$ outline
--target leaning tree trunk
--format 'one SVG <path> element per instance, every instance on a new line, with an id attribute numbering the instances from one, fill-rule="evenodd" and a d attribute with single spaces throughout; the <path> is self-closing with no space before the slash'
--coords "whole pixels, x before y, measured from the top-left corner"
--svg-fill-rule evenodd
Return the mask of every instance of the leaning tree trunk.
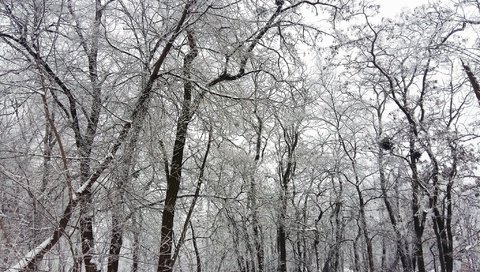
<path id="1" fill-rule="evenodd" d="M 469 66 L 462 61 L 462 63 L 464 70 L 467 75 L 467 76 L 475 94 L 479 104 L 480 104 L 480 85 L 477 79 L 474 74 L 471 70 Z"/>

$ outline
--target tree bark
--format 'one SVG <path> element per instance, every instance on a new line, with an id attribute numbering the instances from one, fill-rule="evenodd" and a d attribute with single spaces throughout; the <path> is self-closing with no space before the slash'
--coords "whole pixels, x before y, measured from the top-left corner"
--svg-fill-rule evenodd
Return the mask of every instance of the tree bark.
<path id="1" fill-rule="evenodd" d="M 197 239 L 194 230 L 193 225 L 190 221 L 190 225 L 192 236 L 192 242 L 194 249 L 196 260 L 196 272 L 200 272 L 202 271 L 202 267 L 200 254 L 196 240 Z"/>
<path id="2" fill-rule="evenodd" d="M 160 244 L 160 251 L 157 269 L 158 272 L 170 272 L 173 268 L 172 248 L 173 242 L 173 232 L 175 211 L 176 203 L 182 175 L 184 150 L 187 136 L 188 126 L 193 115 L 192 108 L 192 98 L 193 84 L 190 79 L 191 74 L 192 63 L 198 54 L 198 52 L 193 31 L 187 29 L 187 37 L 190 50 L 184 59 L 184 77 L 186 78 L 184 84 L 184 92 L 181 112 L 177 122 L 177 127 L 170 169 L 167 178 L 167 186 L 165 202 L 162 215 L 161 237 Z"/>
<path id="3" fill-rule="evenodd" d="M 477 79 L 471 70 L 469 66 L 462 61 L 462 63 L 465 73 L 466 73 L 471 85 L 473 90 L 475 94 L 479 104 L 480 104 L 480 85 Z"/>
<path id="4" fill-rule="evenodd" d="M 280 180 L 280 208 L 278 218 L 277 236 L 278 256 L 278 265 L 277 272 L 286 272 L 287 270 L 286 230 L 286 222 L 288 198 L 288 186 L 294 174 L 296 165 L 295 158 L 295 151 L 298 143 L 299 133 L 296 126 L 292 125 L 291 127 L 282 127 L 283 131 L 283 139 L 286 145 L 285 150 L 286 156 L 286 165 L 284 159 L 285 158 L 280 158 L 279 166 L 278 168 Z"/>
<path id="5" fill-rule="evenodd" d="M 360 214 L 359 214 L 362 233 L 365 241 L 367 253 L 368 267 L 368 271 L 372 272 L 375 271 L 374 263 L 373 259 L 373 257 L 374 259 L 371 239 L 369 235 L 366 221 L 365 208 L 365 201 L 364 201 L 362 192 L 359 185 L 357 185 L 356 188 L 357 193 L 359 200 L 359 208 Z"/>
<path id="6" fill-rule="evenodd" d="M 339 190 L 337 194 L 334 206 L 331 217 L 335 219 L 335 229 L 334 244 L 330 248 L 326 257 L 322 270 L 322 272 L 334 272 L 338 271 L 340 263 L 340 249 L 344 234 L 344 225 L 341 212 L 342 210 L 342 202 L 343 186 L 341 182 L 340 183 Z M 359 260 L 358 253 L 356 247 L 357 242 L 360 237 L 360 229 L 357 237 L 354 242 L 353 248 L 354 252 L 354 260 L 355 266 L 359 265 Z"/>
<path id="7" fill-rule="evenodd" d="M 250 193 L 249 197 L 251 209 L 252 209 L 251 214 L 252 218 L 253 238 L 255 246 L 256 257 L 258 272 L 264 272 L 264 249 L 263 240 L 261 234 L 261 226 L 258 219 L 257 187 L 256 181 L 254 176 L 256 172 L 260 160 L 261 152 L 262 140 L 263 122 L 257 111 L 257 104 L 255 104 L 255 115 L 257 119 L 258 124 L 255 130 L 257 135 L 256 141 L 254 163 L 254 170 L 251 177 L 250 184 Z"/>

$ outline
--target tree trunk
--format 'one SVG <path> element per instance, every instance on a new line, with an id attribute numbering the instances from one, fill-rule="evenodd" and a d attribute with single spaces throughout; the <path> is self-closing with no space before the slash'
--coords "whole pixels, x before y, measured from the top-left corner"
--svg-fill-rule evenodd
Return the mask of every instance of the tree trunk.
<path id="1" fill-rule="evenodd" d="M 421 210 L 421 195 L 420 180 L 418 176 L 417 165 L 416 159 L 413 156 L 415 150 L 414 141 L 412 137 L 410 140 L 410 167 L 412 171 L 412 215 L 414 223 L 414 260 L 413 269 L 416 266 L 419 272 L 426 272 L 424 260 L 423 245 L 423 237 L 425 217 L 425 212 Z"/>
<path id="2" fill-rule="evenodd" d="M 113 203 L 112 204 L 111 219 L 112 221 L 109 251 L 108 256 L 108 265 L 107 272 L 117 272 L 119 267 L 120 253 L 123 243 L 124 225 L 126 221 L 124 214 L 124 206 L 125 198 L 124 194 L 131 182 L 132 177 L 131 173 L 135 163 L 134 159 L 138 141 L 143 124 L 143 121 L 132 127 L 128 143 L 124 147 L 122 156 L 118 164 L 118 169 L 112 174 L 113 186 L 111 189 L 112 199 Z M 148 109 L 146 106 L 143 110 L 139 111 L 138 116 L 141 120 L 144 120 Z"/>
<path id="3" fill-rule="evenodd" d="M 184 150 L 186 141 L 188 126 L 193 114 L 191 105 L 192 99 L 193 83 L 189 80 L 191 67 L 193 61 L 198 54 L 194 35 L 192 31 L 187 31 L 188 42 L 190 50 L 184 60 L 184 75 L 186 79 L 184 83 L 184 93 L 181 113 L 178 120 L 171 164 L 169 172 L 168 169 L 166 197 L 162 217 L 160 248 L 157 271 L 160 272 L 168 272 L 172 271 L 173 267 L 172 251 L 175 208 L 182 175 Z"/>
<path id="4" fill-rule="evenodd" d="M 362 270 L 360 264 L 360 257 L 358 253 L 357 246 L 362 234 L 361 235 L 361 230 L 359 229 L 357 234 L 353 242 L 353 246 L 354 262 L 355 272 L 361 272 Z M 335 272 L 338 270 L 331 270 L 331 272 Z M 322 272 L 324 272 L 323 270 Z M 330 272 L 329 270 L 328 272 Z"/>
<path id="5" fill-rule="evenodd" d="M 457 158 L 455 147 L 450 143 L 450 149 L 453 156 L 453 162 L 450 171 L 446 173 L 447 181 L 445 200 L 446 201 L 440 205 L 447 205 L 439 208 L 438 200 L 441 188 L 440 179 L 440 172 L 438 162 L 429 146 L 426 150 L 430 158 L 432 166 L 432 172 L 431 176 L 433 188 L 433 192 L 429 197 L 429 208 L 433 210 L 432 217 L 433 227 L 437 242 L 437 246 L 439 254 L 439 259 L 441 270 L 443 272 L 449 272 L 453 271 L 453 236 L 451 228 L 452 206 L 451 192 L 452 192 L 453 181 L 456 174 Z"/>
<path id="6" fill-rule="evenodd" d="M 284 189 L 282 193 L 280 206 L 281 204 L 280 212 L 278 220 L 277 239 L 278 253 L 278 267 L 277 272 L 287 272 L 286 247 L 286 235 L 285 226 L 287 205 L 286 196 L 286 189 Z"/>
<path id="7" fill-rule="evenodd" d="M 249 197 L 251 210 L 252 222 L 253 234 L 253 238 L 255 246 L 256 257 L 258 272 L 264 272 L 264 248 L 263 241 L 261 233 L 261 226 L 258 219 L 257 187 L 256 181 L 254 176 L 256 172 L 260 160 L 261 152 L 262 140 L 263 122 L 261 118 L 257 112 L 257 106 L 255 103 L 255 115 L 258 122 L 256 130 L 257 137 L 256 142 L 255 151 L 254 166 L 254 170 L 250 179 L 250 192 Z"/>
<path id="8" fill-rule="evenodd" d="M 132 272 L 136 272 L 139 271 L 140 255 L 140 237 L 141 219 L 141 215 L 136 215 L 136 211 L 135 210 L 132 219 L 132 224 L 134 227 L 133 236 L 133 240 L 132 251 L 133 249 L 132 256 Z"/>
<path id="9" fill-rule="evenodd" d="M 121 225 L 124 222 L 119 222 L 118 218 L 113 216 L 112 221 L 112 232 L 110 242 L 108 265 L 107 271 L 110 272 L 116 272 L 118 271 L 120 251 L 122 246 L 123 240 L 123 231 Z"/>
<path id="10" fill-rule="evenodd" d="M 196 240 L 195 232 L 194 231 L 193 225 L 190 221 L 190 225 L 192 236 L 192 242 L 194 249 L 196 260 L 196 272 L 201 272 L 202 270 L 201 259 L 200 254 Z"/>
<path id="11" fill-rule="evenodd" d="M 205 153 L 203 157 L 201 166 L 200 167 L 200 171 L 194 195 L 191 204 L 187 213 L 183 228 L 179 239 L 177 243 L 172 262 L 172 266 L 174 265 L 176 260 L 179 255 L 181 247 L 183 246 L 188 228 L 190 226 L 192 233 L 192 240 L 195 239 L 194 231 L 193 226 L 191 223 L 191 218 L 195 208 L 198 199 L 200 194 L 201 187 L 203 183 L 205 170 L 207 165 L 207 161 L 210 151 L 211 144 L 213 140 L 212 135 L 212 130 L 210 129 L 207 142 L 208 141 Z M 198 263 L 200 260 L 199 255 L 196 255 Z M 194 245 L 196 248 L 196 241 L 194 240 Z M 202 265 L 199 262 L 198 265 Z M 198 253 L 198 250 L 195 252 Z"/>
<path id="12" fill-rule="evenodd" d="M 92 253 L 94 249 L 93 219 L 93 208 L 90 206 L 91 204 L 92 195 L 90 186 L 86 190 L 84 195 L 81 200 L 80 207 L 81 207 L 80 211 L 81 215 L 80 222 L 80 228 L 82 244 L 82 252 L 85 269 L 86 272 L 100 272 L 97 269 L 96 264 L 92 261 L 93 257 Z"/>
<path id="13" fill-rule="evenodd" d="M 339 188 L 334 205 L 334 208 L 332 212 L 331 219 L 335 219 L 334 224 L 332 221 L 332 225 L 335 225 L 335 229 L 334 244 L 330 248 L 323 266 L 322 272 L 334 272 L 338 271 L 339 267 L 340 259 L 340 249 L 344 234 L 344 225 L 341 210 L 342 212 L 342 202 L 343 186 L 340 180 Z M 359 261 L 356 245 L 357 241 L 359 238 L 355 240 L 353 247 L 354 253 L 354 259 L 356 266 Z M 334 180 L 332 177 L 332 181 Z"/>
<path id="14" fill-rule="evenodd" d="M 365 211 L 365 201 L 364 201 L 362 193 L 359 186 L 357 184 L 356 189 L 359 200 L 360 221 L 363 237 L 365 241 L 367 253 L 368 267 L 368 271 L 372 272 L 375 271 L 373 257 L 373 252 L 371 239 L 369 236 L 366 220 Z"/>
<path id="15" fill-rule="evenodd" d="M 476 96 L 478 102 L 480 105 L 480 85 L 477 79 L 471 70 L 469 66 L 462 61 L 462 63 L 465 73 L 466 73 L 471 85 L 474 92 Z"/>
<path id="16" fill-rule="evenodd" d="M 298 143 L 299 133 L 295 124 L 288 127 L 282 127 L 283 131 L 283 139 L 286 145 L 285 148 L 286 158 L 280 158 L 278 170 L 280 179 L 280 208 L 278 216 L 277 238 L 278 254 L 278 265 L 277 272 L 286 272 L 287 270 L 286 231 L 287 203 L 288 205 L 288 186 L 294 174 L 296 165 L 295 158 L 295 151 Z M 285 161 L 286 159 L 286 164 L 284 165 Z"/>
<path id="17" fill-rule="evenodd" d="M 399 229 L 398 228 L 397 219 L 388 195 L 386 180 L 385 174 L 383 166 L 384 157 L 383 150 L 379 147 L 378 154 L 378 161 L 380 180 L 382 194 L 382 198 L 387 211 L 388 216 L 390 220 L 391 225 L 395 234 L 395 242 L 396 246 L 402 265 L 404 271 L 412 271 L 413 269 L 411 260 L 408 253 L 408 246 L 405 244 Z M 379 130 L 381 134 L 381 127 Z"/>

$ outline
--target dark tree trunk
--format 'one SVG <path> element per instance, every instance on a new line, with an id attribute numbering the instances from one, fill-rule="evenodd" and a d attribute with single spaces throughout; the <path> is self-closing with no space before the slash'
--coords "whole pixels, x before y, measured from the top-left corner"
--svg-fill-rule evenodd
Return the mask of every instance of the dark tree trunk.
<path id="1" fill-rule="evenodd" d="M 360 240 L 361 236 L 361 230 L 359 229 L 357 234 L 353 242 L 353 250 L 352 248 L 354 255 L 354 262 L 355 272 L 361 272 L 360 259 L 357 248 L 358 242 Z M 331 271 L 332 272 L 336 272 L 336 270 L 331 270 Z M 327 271 L 321 271 L 323 272 L 327 272 Z M 328 272 L 331 272 L 329 271 Z"/>
<path id="2" fill-rule="evenodd" d="M 479 104 L 480 102 L 480 85 L 477 79 L 471 70 L 469 66 L 462 61 L 462 63 L 465 73 L 466 73 L 474 92 L 478 101 Z"/>
<path id="3" fill-rule="evenodd" d="M 86 272 L 98 272 L 96 265 L 92 260 L 93 258 L 94 243 L 93 222 L 93 210 L 91 206 L 90 207 L 92 197 L 91 188 L 87 188 L 84 196 L 82 197 L 80 205 L 81 207 L 80 211 L 81 215 L 80 222 L 80 226 L 82 245 L 82 252 L 85 269 Z"/>
<path id="4" fill-rule="evenodd" d="M 200 261 L 200 257 L 195 239 L 195 235 L 193 227 L 191 223 L 191 218 L 194 211 L 195 206 L 200 194 L 201 187 L 203 183 L 205 170 L 207 165 L 207 161 L 210 151 L 211 144 L 213 140 L 212 137 L 212 130 L 210 129 L 208 137 L 208 141 L 204 157 L 203 157 L 199 175 L 194 195 L 191 204 L 187 213 L 186 217 L 180 237 L 177 243 L 172 262 L 172 265 L 174 265 L 178 257 L 181 247 L 183 246 L 188 228 L 190 226 L 192 233 L 192 237 L 194 245 L 196 249 L 196 254 L 198 266 L 201 266 Z"/>
<path id="5" fill-rule="evenodd" d="M 382 193 L 382 198 L 386 208 L 389 219 L 395 234 L 395 242 L 397 250 L 397 254 L 399 255 L 402 265 L 404 271 L 412 271 L 413 269 L 411 260 L 408 253 L 408 246 L 405 244 L 399 229 L 398 230 L 397 218 L 396 216 L 388 195 L 385 173 L 383 167 L 383 151 L 380 147 L 379 150 L 378 163 L 379 167 L 380 181 Z"/>
<path id="6" fill-rule="evenodd" d="M 280 179 L 280 208 L 278 218 L 277 236 L 278 256 L 278 265 L 277 272 L 287 272 L 287 262 L 286 239 L 287 234 L 285 228 L 286 224 L 288 197 L 288 186 L 294 174 L 296 165 L 295 158 L 295 151 L 298 143 L 299 133 L 296 126 L 292 125 L 291 127 L 283 127 L 283 138 L 286 145 L 285 150 L 286 158 L 280 158 L 278 170 Z"/>
<path id="7" fill-rule="evenodd" d="M 140 241 L 141 215 L 136 216 L 135 211 L 132 218 L 132 225 L 133 225 L 135 229 L 133 233 L 133 239 L 132 268 L 132 272 L 137 272 L 139 268 L 140 256 Z"/>
<path id="8" fill-rule="evenodd" d="M 237 266 L 239 271 L 243 272 L 247 271 L 245 267 L 246 267 L 244 258 L 242 254 L 239 249 L 240 241 L 239 235 L 240 231 L 235 220 L 234 216 L 230 215 L 230 214 L 227 208 L 226 211 L 226 216 L 232 228 L 231 233 L 232 241 L 232 245 L 236 256 L 236 260 Z"/>
<path id="9" fill-rule="evenodd" d="M 334 219 L 334 224 L 332 221 L 332 225 L 335 225 L 335 229 L 334 244 L 330 248 L 327 255 L 325 262 L 322 269 L 322 272 L 334 272 L 338 271 L 340 264 L 340 249 L 344 234 L 344 224 L 341 213 L 342 209 L 342 203 L 343 185 L 340 180 L 339 188 L 334 205 L 334 210 L 332 211 L 331 220 Z M 359 236 L 354 242 L 353 248 L 354 252 L 354 259 L 356 266 L 359 262 L 358 253 L 356 247 L 357 242 L 359 238 Z"/>
<path id="10" fill-rule="evenodd" d="M 287 259 L 286 250 L 286 235 L 284 223 L 285 221 L 286 205 L 282 203 L 279 220 L 279 225 L 277 231 L 277 242 L 279 258 L 277 271 L 280 272 L 286 272 L 287 270 L 287 262 L 286 257 Z"/>
<path id="11" fill-rule="evenodd" d="M 442 272 L 449 272 L 453 271 L 453 236 L 451 227 L 452 207 L 452 197 L 451 195 L 454 178 L 456 174 L 457 160 L 456 149 L 450 142 L 450 149 L 453 156 L 453 160 L 450 172 L 445 173 L 448 181 L 446 188 L 445 202 L 441 204 L 438 203 L 438 200 L 440 192 L 440 172 L 438 162 L 430 148 L 426 149 L 431 161 L 432 167 L 432 175 L 431 175 L 433 188 L 433 192 L 429 198 L 429 207 L 433 210 L 432 219 L 434 232 L 436 236 L 440 267 Z M 439 205 L 447 205 L 443 206 L 439 207 Z"/>
<path id="12" fill-rule="evenodd" d="M 261 233 L 261 226 L 258 219 L 258 211 L 257 194 L 257 186 L 256 181 L 254 176 L 256 172 L 260 160 L 261 154 L 262 140 L 263 122 L 257 111 L 257 106 L 255 103 L 255 112 L 254 112 L 258 122 L 256 129 L 257 136 L 255 149 L 254 170 L 250 179 L 250 193 L 249 197 L 251 209 L 252 222 L 253 234 L 253 238 L 255 246 L 256 257 L 258 272 L 264 272 L 264 248 L 263 241 Z"/>
<path id="13" fill-rule="evenodd" d="M 120 225 L 124 222 L 119 222 L 117 217 L 113 217 L 112 220 L 112 233 L 110 243 L 109 253 L 109 257 L 107 271 L 110 272 L 118 272 L 120 251 L 122 246 L 123 240 L 123 229 Z"/>
<path id="14" fill-rule="evenodd" d="M 192 234 L 192 241 L 194 249 L 196 260 L 196 272 L 200 272 L 202 271 L 202 267 L 200 253 L 198 247 L 194 230 L 193 226 L 190 221 L 190 226 Z"/>
<path id="15" fill-rule="evenodd" d="M 357 184 L 356 189 L 359 200 L 360 221 L 363 237 L 365 241 L 367 254 L 368 266 L 368 271 L 372 272 L 375 271 L 373 257 L 373 252 L 371 239 L 369 236 L 366 220 L 365 211 L 365 202 L 363 198 L 362 192 L 359 186 Z"/>
<path id="16" fill-rule="evenodd" d="M 414 245 L 414 260 L 413 269 L 416 266 L 419 272 L 426 272 L 424 260 L 423 245 L 423 236 L 425 220 L 425 212 L 421 211 L 421 195 L 420 180 L 418 176 L 417 165 L 416 160 L 413 156 L 415 150 L 414 141 L 412 138 L 410 141 L 410 152 L 411 156 L 410 161 L 410 167 L 412 171 L 412 213 L 414 224 L 414 232 L 415 236 Z"/>
<path id="17" fill-rule="evenodd" d="M 184 94 L 181 112 L 178 120 L 171 164 L 167 179 L 167 184 L 166 197 L 162 215 L 161 237 L 160 244 L 160 252 L 157 270 L 159 272 L 170 272 L 173 268 L 172 250 L 173 240 L 173 233 L 175 210 L 176 203 L 182 175 L 184 150 L 186 141 L 188 126 L 193 115 L 192 108 L 192 99 L 193 83 L 189 80 L 192 63 L 198 54 L 198 50 L 196 46 L 195 39 L 192 31 L 187 31 L 188 42 L 190 49 L 189 53 L 185 56 L 184 63 L 184 75 L 186 79 L 184 83 Z"/>

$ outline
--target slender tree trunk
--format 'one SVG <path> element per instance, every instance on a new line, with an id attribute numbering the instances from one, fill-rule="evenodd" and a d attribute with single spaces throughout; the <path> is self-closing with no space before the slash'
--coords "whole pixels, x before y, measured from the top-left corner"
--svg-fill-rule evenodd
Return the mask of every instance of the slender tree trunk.
<path id="1" fill-rule="evenodd" d="M 278 267 L 277 272 L 285 272 L 287 271 L 286 238 L 285 224 L 286 218 L 287 207 L 286 192 L 286 188 L 284 188 L 281 193 L 281 197 L 280 204 L 281 205 L 279 214 L 278 223 L 277 235 L 278 257 Z"/>
<path id="2" fill-rule="evenodd" d="M 177 243 L 172 262 L 173 266 L 179 255 L 181 247 L 183 246 L 188 228 L 190 226 L 192 233 L 192 239 L 194 239 L 194 233 L 193 226 L 191 223 L 191 218 L 195 208 L 200 192 L 204 179 L 204 175 L 207 164 L 207 161 L 210 151 L 211 144 L 213 140 L 212 135 L 212 129 L 210 128 L 206 150 L 200 167 L 200 171 L 194 195 L 191 204 L 187 213 L 183 228 L 179 239 Z M 197 256 L 197 261 L 201 261 L 199 255 L 195 255 Z M 196 243 L 194 240 L 194 244 L 196 247 Z"/>
<path id="3" fill-rule="evenodd" d="M 455 148 L 450 143 L 450 148 L 454 158 L 450 172 L 446 176 L 448 177 L 447 182 L 445 199 L 447 207 L 440 208 L 438 201 L 440 190 L 439 165 L 430 148 L 426 149 L 431 161 L 432 167 L 432 178 L 433 192 L 429 198 L 429 207 L 433 210 L 432 217 L 433 227 L 437 242 L 437 246 L 439 254 L 439 261 L 442 272 L 449 272 L 453 271 L 453 239 L 451 227 L 452 207 L 451 208 L 452 203 L 451 194 L 453 184 L 453 180 L 456 174 L 457 157 Z"/>
<path id="4" fill-rule="evenodd" d="M 194 230 L 193 225 L 190 221 L 189 223 L 192 235 L 192 242 L 194 249 L 196 260 L 196 272 L 200 272 L 202 271 L 202 267 L 200 254 L 197 243 L 196 238 L 197 240 Z"/>
<path id="5" fill-rule="evenodd" d="M 89 184 L 85 189 L 85 193 L 80 199 L 80 230 L 83 260 L 86 272 L 98 272 L 96 265 L 92 260 L 93 259 L 94 243 L 93 220 L 94 216 L 94 210 L 92 206 L 92 199 L 93 197 L 91 189 L 92 184 Z M 89 149 L 85 146 L 82 151 L 82 158 L 80 162 L 81 176 L 81 183 L 84 184 L 89 180 L 90 176 L 90 159 L 89 161 L 91 146 Z"/>
<path id="6" fill-rule="evenodd" d="M 278 256 L 278 265 L 277 272 L 286 272 L 287 270 L 286 232 L 286 222 L 288 198 L 288 185 L 294 174 L 296 165 L 295 158 L 295 152 L 298 142 L 299 134 L 296 127 L 293 124 L 290 128 L 286 127 L 283 127 L 283 134 L 286 145 L 286 165 L 284 159 L 285 158 L 280 158 L 279 167 L 278 166 L 280 181 L 280 208 L 278 218 L 277 236 Z"/>
<path id="7" fill-rule="evenodd" d="M 253 238 L 255 246 L 256 257 L 258 272 L 264 272 L 264 248 L 263 241 L 261 233 L 261 226 L 258 219 L 257 187 L 256 181 L 254 176 L 256 172 L 260 160 L 262 141 L 263 122 L 261 118 L 257 112 L 257 106 L 255 103 L 255 113 L 258 123 L 256 128 L 256 132 L 257 136 L 255 150 L 254 166 L 254 170 L 250 179 L 250 193 L 249 198 L 251 210 L 252 222 L 253 234 Z"/>
<path id="8" fill-rule="evenodd" d="M 372 272 L 375 271 L 373 257 L 373 252 L 371 239 L 369 236 L 366 220 L 365 209 L 365 202 L 360 188 L 357 184 L 356 189 L 359 200 L 359 212 L 361 228 L 364 240 L 365 240 L 366 247 L 367 253 L 368 267 L 368 271 Z"/>
<path id="9" fill-rule="evenodd" d="M 93 219 L 93 209 L 91 206 L 91 201 L 92 197 L 91 188 L 88 188 L 85 192 L 87 193 L 82 197 L 80 205 L 81 209 L 80 210 L 81 215 L 80 222 L 80 230 L 82 239 L 82 252 L 85 269 L 86 272 L 98 272 L 96 264 L 92 261 L 93 257 L 92 253 L 94 249 Z"/>
<path id="10" fill-rule="evenodd" d="M 141 219 L 141 215 L 136 215 L 138 214 L 135 210 L 132 219 L 132 225 L 134 226 L 133 237 L 133 242 L 132 249 L 133 247 L 132 258 L 132 272 L 136 272 L 139 271 L 140 255 L 140 237 Z"/>
<path id="11" fill-rule="evenodd" d="M 380 179 L 382 194 L 382 198 L 384 202 L 391 225 L 395 234 L 395 242 L 397 250 L 397 254 L 399 255 L 402 265 L 404 271 L 410 271 L 413 269 L 411 260 L 408 254 L 408 248 L 406 245 L 398 227 L 397 219 L 388 195 L 385 175 L 383 167 L 383 152 L 380 148 L 379 153 L 379 159 L 378 157 L 379 163 Z"/>
<path id="12" fill-rule="evenodd" d="M 454 266 L 453 252 L 454 248 L 453 241 L 452 220 L 453 214 L 452 208 L 453 204 L 452 194 L 453 188 L 453 183 L 457 173 L 457 153 L 455 148 L 451 144 L 451 148 L 453 155 L 453 162 L 452 169 L 449 174 L 449 179 L 446 190 L 446 218 L 445 222 L 446 226 L 445 225 L 446 231 L 446 247 L 449 249 L 446 253 L 446 268 L 447 272 L 453 271 Z"/>
<path id="13" fill-rule="evenodd" d="M 416 265 L 419 272 L 426 272 L 424 260 L 423 245 L 423 237 L 425 217 L 425 212 L 421 211 L 421 195 L 420 180 L 418 176 L 417 166 L 416 159 L 413 155 L 415 151 L 413 136 L 411 136 L 410 143 L 410 167 L 412 171 L 412 213 L 414 224 L 414 258 L 415 261 L 413 267 L 414 269 Z"/>
<path id="14" fill-rule="evenodd" d="M 239 235 L 240 231 L 235 221 L 234 217 L 229 214 L 228 209 L 226 209 L 226 215 L 232 227 L 231 233 L 234 252 L 235 252 L 237 265 L 240 272 L 245 272 L 247 271 L 245 267 L 246 267 L 244 258 L 239 249 L 240 241 Z"/>
<path id="15" fill-rule="evenodd" d="M 479 104 L 480 104 L 480 85 L 477 79 L 471 70 L 469 66 L 462 61 L 462 63 L 465 73 L 466 73 L 471 85 L 476 97 Z"/>
<path id="16" fill-rule="evenodd" d="M 80 163 L 81 181 L 83 185 L 90 178 L 91 172 L 90 157 L 102 107 L 101 94 L 101 86 L 98 79 L 97 59 L 101 19 L 103 15 L 103 8 L 100 0 L 95 0 L 95 17 L 91 34 L 92 38 L 90 48 L 88 48 L 87 43 L 78 19 L 75 14 L 72 6 L 72 2 L 68 0 L 68 7 L 71 15 L 75 23 L 75 29 L 81 44 L 87 56 L 88 64 L 89 77 L 92 89 L 92 96 L 91 111 L 88 117 L 86 130 L 83 136 L 78 125 L 78 119 L 73 122 L 77 124 L 75 128 L 76 143 L 80 153 L 81 159 Z M 80 226 L 82 245 L 82 253 L 86 272 L 94 272 L 98 271 L 95 263 L 92 262 L 94 251 L 95 239 L 93 230 L 94 210 L 92 206 L 92 200 L 93 196 L 90 183 L 81 199 L 80 204 Z M 72 115 L 72 118 L 77 118 Z M 72 107 L 72 101 L 70 101 Z"/>
<path id="17" fill-rule="evenodd" d="M 319 223 L 322 218 L 323 218 L 324 212 L 324 211 L 320 209 L 319 214 L 315 220 L 315 239 L 313 242 L 315 254 L 315 258 L 316 258 L 315 262 L 316 266 L 316 270 L 319 271 L 321 266 L 320 263 L 320 256 L 319 252 L 320 236 Z"/>
<path id="18" fill-rule="evenodd" d="M 330 248 L 323 266 L 322 272 L 334 272 L 338 271 L 339 267 L 340 259 L 340 249 L 344 234 L 344 225 L 341 210 L 342 212 L 343 183 L 340 181 L 338 185 L 338 190 L 331 217 L 331 220 L 334 219 L 334 223 L 330 223 L 335 226 L 334 244 Z M 353 246 L 355 261 L 355 263 L 359 262 L 357 248 L 356 250 L 357 239 L 356 239 Z M 332 177 L 332 184 L 334 184 L 334 180 Z"/>
<path id="19" fill-rule="evenodd" d="M 359 272 L 362 271 L 361 268 L 360 261 L 360 257 L 358 253 L 357 246 L 362 234 L 361 235 L 361 230 L 359 229 L 357 234 L 353 242 L 354 261 L 355 272 Z M 336 270 L 332 270 L 332 272 L 336 272 Z"/>
<path id="20" fill-rule="evenodd" d="M 181 113 L 177 122 L 177 128 L 171 164 L 167 179 L 167 186 L 166 197 L 162 217 L 160 248 L 157 271 L 160 272 L 168 272 L 172 271 L 173 267 L 172 251 L 174 219 L 177 197 L 180 185 L 183 166 L 183 159 L 188 127 L 193 114 L 192 109 L 192 99 L 193 83 L 189 80 L 192 63 L 198 54 L 194 35 L 192 31 L 187 31 L 188 42 L 190 49 L 189 53 L 185 56 L 184 63 L 184 75 L 186 79 L 184 83 L 184 93 Z"/>
<path id="21" fill-rule="evenodd" d="M 111 219 L 112 221 L 108 260 L 107 272 L 117 272 L 119 267 L 120 253 L 123 243 L 124 225 L 126 221 L 124 214 L 125 192 L 130 185 L 132 177 L 131 176 L 131 170 L 135 164 L 134 159 L 139 136 L 143 125 L 143 121 L 132 128 L 128 142 L 124 147 L 122 156 L 118 164 L 118 169 L 113 173 L 112 178 L 113 182 L 112 195 L 113 205 Z M 139 118 L 144 120 L 147 113 L 148 107 L 146 107 L 141 111 L 139 113 Z"/>
<path id="22" fill-rule="evenodd" d="M 123 241 L 123 231 L 121 225 L 122 223 L 124 223 L 119 221 L 118 217 L 113 217 L 112 220 L 112 233 L 110 241 L 109 255 L 108 262 L 108 266 L 107 271 L 110 272 L 117 272 L 118 270 L 119 261 L 120 257 L 119 258 L 121 248 Z"/>
<path id="23" fill-rule="evenodd" d="M 382 198 L 387 211 L 388 216 L 390 220 L 391 225 L 395 234 L 395 242 L 397 250 L 397 254 L 399 254 L 402 265 L 404 271 L 412 271 L 413 269 L 411 260 L 408 253 L 408 247 L 404 244 L 404 240 L 398 228 L 397 219 L 388 195 L 384 166 L 384 154 L 382 148 L 379 147 L 378 152 L 378 163 L 381 189 L 382 193 Z M 383 131 L 381 121 L 381 114 L 379 113 L 379 135 L 381 136 Z"/>

